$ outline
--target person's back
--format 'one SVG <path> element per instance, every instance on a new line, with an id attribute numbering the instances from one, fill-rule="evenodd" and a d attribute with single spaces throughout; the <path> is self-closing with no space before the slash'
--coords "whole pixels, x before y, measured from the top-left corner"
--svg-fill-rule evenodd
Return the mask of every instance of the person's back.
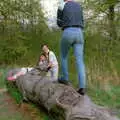
<path id="1" fill-rule="evenodd" d="M 58 26 L 63 28 L 63 29 L 69 26 L 70 27 L 74 26 L 77 27 L 75 26 L 83 28 L 84 26 L 83 15 L 82 11 L 82 7 L 77 2 L 71 1 L 67 1 L 69 2 L 65 3 L 63 11 L 62 11 L 58 9 L 58 18 L 57 22 Z"/>

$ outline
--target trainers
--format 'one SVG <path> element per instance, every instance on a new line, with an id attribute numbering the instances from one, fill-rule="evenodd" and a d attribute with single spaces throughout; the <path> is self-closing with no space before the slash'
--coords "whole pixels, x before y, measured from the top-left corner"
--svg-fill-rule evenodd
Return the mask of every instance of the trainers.
<path id="1" fill-rule="evenodd" d="M 69 80 L 65 80 L 58 78 L 58 82 L 62 84 L 68 85 L 71 84 L 67 81 Z"/>
<path id="2" fill-rule="evenodd" d="M 85 88 L 80 88 L 77 92 L 81 95 L 85 95 Z"/>
<path id="3" fill-rule="evenodd" d="M 66 80 L 58 80 L 58 82 L 62 84 L 69 85 L 69 82 Z"/>

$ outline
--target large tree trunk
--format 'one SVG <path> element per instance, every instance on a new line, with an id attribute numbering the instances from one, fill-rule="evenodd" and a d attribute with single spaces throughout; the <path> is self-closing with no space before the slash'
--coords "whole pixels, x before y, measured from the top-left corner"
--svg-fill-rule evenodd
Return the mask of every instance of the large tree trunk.
<path id="1" fill-rule="evenodd" d="M 83 96 L 80 96 L 72 87 L 60 84 L 56 81 L 51 78 L 46 76 L 44 72 L 40 72 L 39 70 L 35 69 L 25 75 L 20 77 L 16 80 L 16 84 L 20 92 L 22 93 L 24 97 L 33 102 L 36 103 L 41 106 L 42 105 L 47 110 L 50 112 L 51 110 L 53 113 L 57 113 L 57 119 L 55 120 L 117 120 L 119 119 L 115 117 L 110 114 L 107 110 L 107 109 L 100 107 L 94 104 L 87 95 Z"/>

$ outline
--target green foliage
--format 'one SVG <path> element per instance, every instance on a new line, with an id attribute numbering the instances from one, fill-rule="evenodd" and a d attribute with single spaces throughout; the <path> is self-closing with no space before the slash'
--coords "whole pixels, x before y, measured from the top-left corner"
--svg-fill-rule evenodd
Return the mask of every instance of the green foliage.
<path id="1" fill-rule="evenodd" d="M 52 118 L 49 120 L 64 120 L 65 118 L 65 111 L 61 108 L 58 106 L 53 106 L 49 114 L 49 118 Z"/>
<path id="2" fill-rule="evenodd" d="M 6 81 L 6 83 L 7 89 L 11 96 L 15 99 L 17 104 L 20 104 L 22 100 L 23 99 L 21 94 L 18 90 L 18 89 L 15 84 L 16 83 L 12 82 Z"/>
<path id="3" fill-rule="evenodd" d="M 27 47 L 21 45 L 17 45 L 16 42 L 14 46 L 14 44 L 10 45 L 10 42 L 12 41 L 7 40 L 9 41 L 4 41 L 5 43 L 6 44 L 1 46 L 2 48 L 0 52 L 1 55 L 0 60 L 3 64 L 4 63 L 9 64 L 13 62 L 13 63 L 17 62 L 15 61 L 18 60 L 18 59 L 25 56 L 27 52 Z"/>
<path id="4" fill-rule="evenodd" d="M 22 101 L 22 96 L 19 92 L 15 85 L 15 83 L 10 82 L 6 80 L 6 76 L 8 69 L 3 67 L 3 69 L 1 66 L 0 73 L 0 89 L 3 89 L 7 88 L 8 92 L 10 93 L 13 98 L 15 98 L 16 102 L 19 103 L 20 103 L 21 99 Z"/>
<path id="5" fill-rule="evenodd" d="M 3 88 L 5 88 L 5 79 L 6 75 L 5 77 L 6 73 L 6 69 L 4 69 L 0 68 L 0 89 Z"/>
<path id="6" fill-rule="evenodd" d="M 102 106 L 107 106 L 113 108 L 119 108 L 120 104 L 119 102 L 120 98 L 120 96 L 119 98 L 120 94 L 119 96 L 120 88 L 117 86 L 111 86 L 110 91 L 106 91 L 106 92 L 103 90 L 96 88 L 92 89 L 90 88 L 88 89 L 88 93 L 92 98 L 95 102 L 96 103 Z"/>
<path id="7" fill-rule="evenodd" d="M 0 1 L 0 19 L 1 17 L 0 24 L 0 48 L 1 48 L 0 51 L 1 56 L 0 59 L 0 64 L 14 64 L 18 63 L 22 64 L 24 60 L 25 61 L 27 62 L 24 64 L 29 63 L 29 64 L 34 60 L 27 59 L 30 58 L 36 58 L 36 56 L 30 56 L 32 51 L 35 52 L 36 52 L 36 48 L 38 48 L 43 39 L 42 39 L 44 32 L 45 34 L 48 30 L 47 26 L 45 23 L 43 15 L 41 11 L 41 8 L 39 0 L 13 0 L 2 0 L 4 1 Z"/>
<path id="8" fill-rule="evenodd" d="M 88 19 L 86 20 L 87 24 L 87 29 L 93 33 L 98 31 L 108 37 L 109 40 L 118 40 L 119 38 L 119 30 L 116 28 L 120 27 L 120 25 L 118 21 L 119 18 L 120 20 L 119 11 L 119 1 L 117 0 L 91 0 L 93 1 L 89 0 L 86 0 L 84 4 L 84 7 L 86 11 L 86 16 Z M 93 28 L 91 31 L 91 27 Z"/>
<path id="9" fill-rule="evenodd" d="M 97 104 L 101 106 L 104 106 L 110 109 L 111 109 L 111 111 L 115 112 L 115 113 L 119 118 L 120 116 L 119 117 L 120 113 L 120 108 L 119 110 L 120 106 L 120 101 L 119 103 L 120 99 L 120 95 L 119 94 L 120 90 L 119 86 L 111 86 L 110 90 L 105 92 L 104 90 L 99 89 L 95 87 L 93 88 L 95 89 L 88 88 L 88 93 L 90 97 L 91 95 L 92 100 Z"/>
<path id="10" fill-rule="evenodd" d="M 112 87 L 120 84 L 120 53 L 119 55 L 120 49 L 120 23 L 119 19 L 120 19 L 119 5 L 118 0 L 85 0 L 83 3 L 85 13 L 87 17 L 85 20 L 85 58 L 87 78 L 87 87 L 89 87 L 88 91 L 90 96 L 92 96 L 93 100 L 97 103 L 101 105 L 106 105 L 112 107 L 119 107 L 119 87 Z M 36 64 L 39 55 L 41 51 L 40 45 L 47 44 L 55 53 L 57 56 L 59 62 L 59 54 L 60 46 L 59 48 L 61 36 L 61 32 L 57 30 L 51 32 L 48 28 L 45 22 L 45 17 L 44 19 L 43 14 L 41 11 L 41 7 L 39 4 L 39 0 L 2 0 L 0 3 L 0 14 L 1 18 L 0 23 L 0 56 L 0 64 L 12 65 L 16 64 L 20 66 L 24 65 L 29 66 L 29 65 L 33 66 Z M 71 51 L 69 59 L 69 77 L 72 83 L 77 87 L 78 83 L 77 76 L 77 72 L 75 66 L 75 61 L 72 49 Z M 14 88 L 9 88 L 13 91 L 12 94 L 14 97 L 15 95 L 19 102 L 21 98 Z M 4 83 L 3 82 L 3 77 L 1 81 L 1 87 Z"/>

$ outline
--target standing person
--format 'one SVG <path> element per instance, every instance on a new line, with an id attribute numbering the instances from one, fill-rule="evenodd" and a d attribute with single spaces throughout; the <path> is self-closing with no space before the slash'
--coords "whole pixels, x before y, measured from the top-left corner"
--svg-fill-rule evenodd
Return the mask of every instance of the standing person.
<path id="1" fill-rule="evenodd" d="M 62 76 L 59 80 L 59 82 L 64 84 L 68 84 L 68 59 L 67 61 L 68 56 L 68 52 L 71 46 L 74 50 L 74 54 L 76 59 L 76 63 L 78 74 L 79 84 L 79 88 L 78 93 L 82 95 L 86 94 L 85 93 L 86 80 L 85 67 L 83 57 L 84 42 L 83 33 L 84 24 L 83 17 L 83 13 L 82 8 L 80 4 L 72 0 L 61 0 L 60 6 L 58 7 L 57 16 L 57 24 L 63 31 L 61 42 L 61 62 Z"/>
<path id="2" fill-rule="evenodd" d="M 47 45 L 43 45 L 42 48 L 43 51 L 46 55 L 48 62 L 48 70 L 50 71 L 50 75 L 53 79 L 53 81 L 59 80 L 58 79 L 58 62 L 56 57 L 54 53 L 55 52 L 50 51 Z"/>

